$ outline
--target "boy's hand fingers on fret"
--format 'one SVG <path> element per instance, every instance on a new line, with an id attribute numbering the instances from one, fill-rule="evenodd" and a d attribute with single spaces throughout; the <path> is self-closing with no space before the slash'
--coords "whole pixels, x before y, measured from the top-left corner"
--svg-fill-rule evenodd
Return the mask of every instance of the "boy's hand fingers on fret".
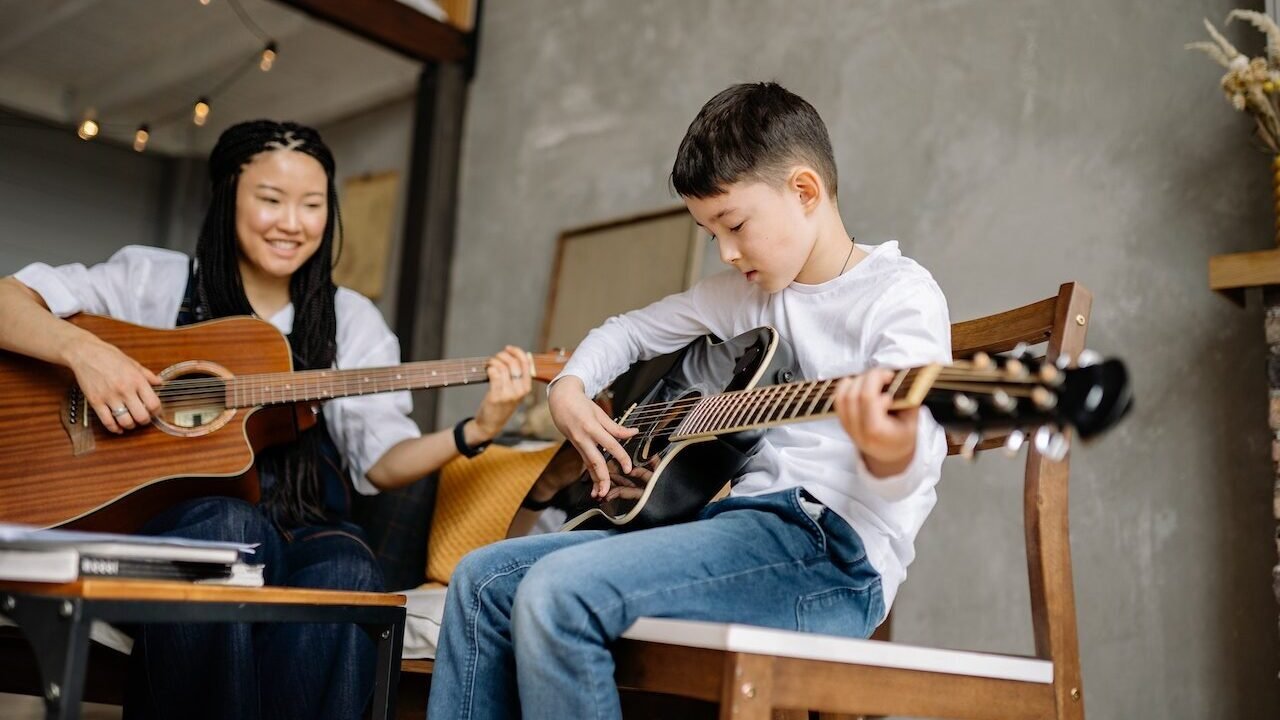
<path id="1" fill-rule="evenodd" d="M 837 414 L 847 433 L 856 443 L 861 435 L 861 426 L 858 409 L 858 392 L 861 376 L 849 378 L 844 378 L 837 384 L 835 402 Z"/>

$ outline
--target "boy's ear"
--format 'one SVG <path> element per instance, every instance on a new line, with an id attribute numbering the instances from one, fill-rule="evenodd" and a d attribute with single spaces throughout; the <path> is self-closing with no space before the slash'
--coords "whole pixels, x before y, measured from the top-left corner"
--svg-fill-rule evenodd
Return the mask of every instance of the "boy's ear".
<path id="1" fill-rule="evenodd" d="M 811 212 L 817 208 L 824 193 L 822 181 L 814 170 L 805 166 L 800 166 L 793 171 L 788 185 L 790 190 L 796 194 L 800 201 L 803 210 L 807 213 Z"/>

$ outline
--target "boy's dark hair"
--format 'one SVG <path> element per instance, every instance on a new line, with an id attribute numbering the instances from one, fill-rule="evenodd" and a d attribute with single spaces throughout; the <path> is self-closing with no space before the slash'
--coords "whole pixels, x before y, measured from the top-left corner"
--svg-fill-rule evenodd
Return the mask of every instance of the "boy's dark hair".
<path id="1" fill-rule="evenodd" d="M 830 197 L 836 198 L 837 173 L 828 132 L 818 113 L 808 102 L 774 82 L 734 84 L 717 94 L 704 105 L 690 125 L 679 147 L 671 175 L 672 187 L 682 197 L 706 198 L 721 194 L 730 185 L 742 180 L 755 180 L 772 183 L 782 183 L 786 172 L 797 163 L 811 166 L 826 184 Z"/>

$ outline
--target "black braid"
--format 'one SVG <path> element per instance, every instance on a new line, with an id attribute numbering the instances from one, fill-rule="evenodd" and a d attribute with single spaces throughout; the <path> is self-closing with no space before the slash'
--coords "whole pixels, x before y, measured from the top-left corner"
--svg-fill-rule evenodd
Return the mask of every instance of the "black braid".
<path id="1" fill-rule="evenodd" d="M 234 125 L 222 133 L 208 161 L 213 194 L 197 245 L 197 284 L 211 318 L 253 314 L 239 271 L 239 253 L 236 232 L 236 192 L 242 168 L 258 153 L 276 149 L 275 144 L 311 155 L 324 167 L 328 180 L 328 216 L 320 247 L 292 276 L 289 291 L 294 310 L 293 328 L 289 337 L 295 370 L 330 368 L 336 356 L 336 313 L 334 303 L 336 288 L 331 276 L 336 247 L 341 248 L 341 221 L 335 183 L 335 163 L 331 152 L 314 129 L 293 123 L 258 120 Z M 276 522 L 287 528 L 327 521 L 320 473 L 322 424 L 302 434 L 297 442 L 265 451 L 258 456 L 258 470 L 272 474 L 276 480 L 262 501 Z"/>

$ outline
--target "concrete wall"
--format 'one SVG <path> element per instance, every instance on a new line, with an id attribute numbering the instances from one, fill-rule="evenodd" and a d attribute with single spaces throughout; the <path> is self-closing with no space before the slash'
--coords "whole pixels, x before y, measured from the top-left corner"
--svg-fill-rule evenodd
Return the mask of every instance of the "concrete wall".
<path id="1" fill-rule="evenodd" d="M 0 276 L 11 274 L 32 261 L 54 263 L 102 261 L 123 244 L 165 244 L 167 229 L 160 221 L 166 162 L 162 158 L 138 154 L 124 147 L 80 141 L 71 131 L 0 111 Z"/>
<path id="2" fill-rule="evenodd" d="M 412 138 L 414 100 L 411 96 L 364 111 L 352 116 L 317 128 L 335 156 L 339 194 L 348 178 L 391 170 L 399 174 L 397 202 L 393 212 L 391 243 L 383 294 L 376 301 L 385 318 L 394 326 L 401 238 Z"/>
<path id="3" fill-rule="evenodd" d="M 1086 703 L 1092 718 L 1278 717 L 1276 607 L 1270 588 L 1274 551 L 1263 336 L 1258 305 L 1240 311 L 1206 289 L 1206 262 L 1213 254 L 1268 247 L 1272 237 L 1267 158 L 1250 150 L 1247 124 L 1222 101 L 1216 67 L 1181 44 L 1202 38 L 1201 16 L 1220 20 L 1235 1 L 1209 0 L 1146 3 L 971 0 L 939 2 L 662 0 L 653 2 L 526 0 L 486 3 L 479 65 L 468 111 L 447 349 L 450 355 L 488 353 L 508 342 L 532 344 L 540 324 L 556 236 L 560 230 L 678 204 L 666 182 L 676 145 L 702 102 L 731 82 L 775 78 L 811 101 L 828 121 L 841 170 L 841 212 L 861 242 L 899 238 L 905 251 L 931 268 L 949 296 L 954 320 L 975 316 L 1053 294 L 1061 281 L 1079 280 L 1097 294 L 1090 346 L 1130 360 L 1139 404 L 1125 425 L 1073 458 L 1072 529 Z M 1021 527 L 1020 463 L 995 456 L 972 467 L 951 464 L 897 609 L 897 636 L 911 642 L 1016 652 L 1032 651 Z M 447 422 L 474 410 L 478 389 L 448 393 L 441 417 Z"/>

